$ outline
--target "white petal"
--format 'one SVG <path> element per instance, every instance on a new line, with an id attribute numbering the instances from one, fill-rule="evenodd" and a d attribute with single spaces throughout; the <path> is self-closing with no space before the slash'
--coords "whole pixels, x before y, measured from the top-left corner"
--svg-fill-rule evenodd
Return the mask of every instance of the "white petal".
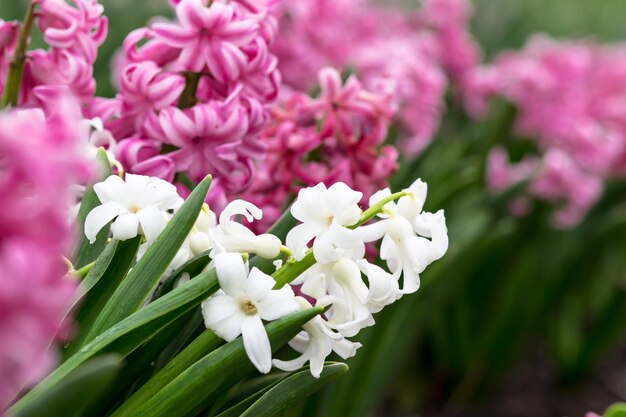
<path id="1" fill-rule="evenodd" d="M 118 175 L 111 175 L 102 182 L 98 183 L 93 186 L 94 191 L 103 204 L 108 202 L 115 201 L 119 203 L 125 202 L 128 197 L 128 193 L 126 183 Z"/>
<path id="2" fill-rule="evenodd" d="M 240 254 L 234 253 L 221 253 L 216 256 L 214 260 L 217 274 L 221 289 L 231 296 L 240 297 L 244 294 L 244 290 L 247 277 L 247 271 L 242 258 Z"/>
<path id="3" fill-rule="evenodd" d="M 301 369 L 306 363 L 309 359 L 309 352 L 305 351 L 302 355 L 292 360 L 286 361 L 275 359 L 271 362 L 275 367 L 284 371 L 293 371 Z"/>
<path id="4" fill-rule="evenodd" d="M 148 243 L 153 243 L 158 237 L 164 229 L 166 225 L 165 219 L 161 210 L 154 206 L 150 205 L 137 212 L 137 217 L 141 226 L 144 235 Z"/>
<path id="5" fill-rule="evenodd" d="M 159 178 L 151 177 L 145 187 L 147 200 L 149 204 L 153 205 L 162 210 L 166 210 L 175 208 L 181 199 L 177 192 L 176 187 L 172 184 Z"/>
<path id="6" fill-rule="evenodd" d="M 231 217 L 235 215 L 241 215 L 245 217 L 251 223 L 254 219 L 258 220 L 262 218 L 262 211 L 257 207 L 253 204 L 244 200 L 234 200 L 227 205 L 224 209 L 220 215 L 219 222 L 222 226 L 222 224 L 227 223 L 231 221 Z"/>
<path id="7" fill-rule="evenodd" d="M 314 238 L 324 232 L 324 230 L 329 226 L 316 222 L 307 222 L 299 225 L 290 230 L 286 238 L 286 245 L 293 252 L 295 259 L 301 260 L 308 248 L 307 244 Z"/>
<path id="8" fill-rule="evenodd" d="M 284 287 L 278 290 L 272 290 L 264 299 L 257 303 L 257 308 L 262 319 L 267 320 L 275 320 L 286 315 L 299 311 L 301 306 L 296 302 L 294 293 L 289 285 L 285 285 Z"/>
<path id="9" fill-rule="evenodd" d="M 117 202 L 109 202 L 96 207 L 88 213 L 85 222 L 85 236 L 89 239 L 90 243 L 94 243 L 97 235 L 101 229 L 113 219 L 121 214 L 128 212 L 127 209 Z"/>
<path id="10" fill-rule="evenodd" d="M 355 343 L 350 341 L 346 339 L 341 339 L 343 340 L 333 342 L 333 351 L 337 353 L 340 357 L 344 359 L 344 360 L 354 356 L 358 348 L 362 346 L 360 343 Z"/>
<path id="11" fill-rule="evenodd" d="M 242 324 L 242 336 L 245 350 L 252 364 L 262 373 L 266 374 L 271 370 L 272 358 L 271 348 L 267 333 L 259 316 L 249 316 L 245 318 Z"/>
<path id="12" fill-rule="evenodd" d="M 420 279 L 419 274 L 409 267 L 403 269 L 403 285 L 401 291 L 404 294 L 410 294 L 415 292 L 419 289 L 420 283 Z"/>
<path id="13" fill-rule="evenodd" d="M 206 327 L 210 329 L 220 337 L 227 341 L 232 341 L 241 334 L 242 324 L 243 320 L 247 317 L 241 311 L 237 301 L 233 298 L 220 291 L 210 298 L 204 301 L 201 306 L 203 316 Z"/>
<path id="14" fill-rule="evenodd" d="M 361 200 L 363 194 L 352 189 L 343 182 L 338 182 L 329 187 L 326 196 L 328 206 L 332 213 L 336 215 L 339 215 L 347 209 L 351 210 L 355 207 L 358 209 L 357 203 Z"/>
<path id="15" fill-rule="evenodd" d="M 308 188 L 304 188 L 299 191 L 296 201 L 293 204 L 291 208 L 291 212 L 294 218 L 302 222 L 315 221 L 322 217 L 331 213 L 321 212 L 324 197 L 327 192 L 326 186 L 322 183 L 318 183 L 316 186 Z"/>
<path id="16" fill-rule="evenodd" d="M 114 239 L 121 240 L 127 240 L 135 237 L 138 233 L 139 220 L 136 214 L 130 213 L 124 213 L 117 217 L 117 219 L 112 223 L 111 228 L 112 235 Z"/>
<path id="17" fill-rule="evenodd" d="M 124 179 L 127 186 L 128 191 L 132 194 L 137 194 L 143 192 L 151 178 L 151 177 L 147 176 L 132 174 L 126 174 Z"/>
<path id="18" fill-rule="evenodd" d="M 245 285 L 245 292 L 253 302 L 259 302 L 269 295 L 271 290 L 276 284 L 275 280 L 255 267 L 250 272 Z"/>
<path id="19" fill-rule="evenodd" d="M 331 345 L 331 340 L 327 338 L 316 338 L 312 339 L 309 347 L 310 351 L 310 369 L 311 373 L 315 378 L 319 378 L 323 369 L 325 358 L 332 352 Z"/>

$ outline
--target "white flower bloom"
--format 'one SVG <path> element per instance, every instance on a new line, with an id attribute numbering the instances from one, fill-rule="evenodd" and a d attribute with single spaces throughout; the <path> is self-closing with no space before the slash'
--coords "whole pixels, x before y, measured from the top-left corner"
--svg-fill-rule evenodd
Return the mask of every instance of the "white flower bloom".
<path id="1" fill-rule="evenodd" d="M 94 242 L 99 231 L 112 220 L 111 231 L 114 239 L 126 240 L 141 234 L 145 236 L 148 243 L 154 242 L 166 226 L 164 211 L 175 208 L 180 199 L 175 187 L 171 184 L 159 178 L 127 174 L 125 181 L 115 175 L 110 176 L 104 181 L 94 185 L 94 190 L 102 204 L 91 211 L 88 215 L 85 222 L 85 234 L 91 243 Z"/>
<path id="2" fill-rule="evenodd" d="M 363 328 L 373 325 L 374 321 L 367 303 L 369 291 L 361 277 L 361 273 L 356 263 L 349 259 L 342 258 L 337 261 L 326 264 L 316 264 L 292 282 L 296 285 L 301 284 L 301 292 L 317 300 L 315 305 L 332 305 L 326 313 L 328 324 L 345 336 L 350 337 L 355 335 Z"/>
<path id="3" fill-rule="evenodd" d="M 305 188 L 299 191 L 297 199 L 291 207 L 291 214 L 302 223 L 292 229 L 287 235 L 286 244 L 292 251 L 296 259 L 301 260 L 308 248 L 308 243 L 314 238 L 313 249 L 315 257 L 318 262 L 325 263 L 333 261 L 343 256 L 344 250 L 352 250 L 364 245 L 357 230 L 352 230 L 345 227 L 353 225 L 358 222 L 362 213 L 358 205 L 363 193 L 355 191 L 340 181 L 327 188 L 322 182 L 311 188 Z"/>
<path id="4" fill-rule="evenodd" d="M 321 316 L 317 316 L 302 326 L 304 330 L 288 343 L 293 349 L 301 353 L 302 355 L 290 361 L 285 361 L 274 359 L 272 364 L 278 368 L 285 371 L 293 371 L 302 368 L 307 361 L 310 362 L 310 366 L 311 374 L 318 379 L 322 371 L 325 359 L 331 352 L 335 352 L 344 359 L 348 359 L 356 354 L 356 350 L 361 347 L 361 343 L 354 343 L 348 340 L 341 334 L 333 331 L 328 324 Z M 295 297 L 303 310 L 312 307 L 303 297 Z"/>
<path id="5" fill-rule="evenodd" d="M 360 228 L 366 241 L 373 241 L 382 238 L 380 254 L 381 259 L 386 260 L 391 272 L 398 277 L 402 274 L 403 278 L 403 286 L 401 290 L 403 294 L 412 293 L 418 290 L 420 280 L 419 276 L 429 264 L 443 256 L 448 249 L 448 237 L 444 214 L 442 210 L 435 213 L 422 212 L 427 190 L 426 184 L 418 179 L 409 188 L 411 195 L 400 198 L 397 203 L 393 202 L 388 203 L 384 206 L 385 212 L 378 215 L 384 220 Z M 370 207 L 392 194 L 388 189 L 383 189 L 370 197 Z"/>
<path id="6" fill-rule="evenodd" d="M 270 234 L 255 235 L 252 231 L 243 225 L 232 220 L 231 217 L 237 215 L 242 215 L 251 223 L 254 219 L 258 220 L 262 218 L 262 211 L 252 203 L 242 200 L 234 200 L 225 207 L 219 217 L 219 225 L 211 230 L 211 238 L 213 242 L 218 249 L 217 253 L 222 252 L 254 253 L 264 258 L 271 259 L 276 257 L 280 254 L 281 242 L 279 238 Z"/>
<path id="7" fill-rule="evenodd" d="M 356 262 L 362 271 L 368 278 L 369 287 L 366 300 L 366 304 L 371 313 L 376 313 L 381 311 L 384 307 L 389 305 L 401 298 L 402 294 L 399 289 L 398 278 L 376 265 L 370 263 L 363 259 Z"/>
<path id="8" fill-rule="evenodd" d="M 202 303 L 202 312 L 206 326 L 227 341 L 232 341 L 241 334 L 246 352 L 250 360 L 261 373 L 268 373 L 271 368 L 271 346 L 265 329 L 262 320 L 274 320 L 299 310 L 299 305 L 295 300 L 293 292 L 289 284 L 278 290 L 273 289 L 275 283 L 274 279 L 254 267 L 248 274 L 248 268 L 239 254 L 231 253 L 222 253 L 215 257 L 215 266 L 221 289 L 214 295 Z"/>

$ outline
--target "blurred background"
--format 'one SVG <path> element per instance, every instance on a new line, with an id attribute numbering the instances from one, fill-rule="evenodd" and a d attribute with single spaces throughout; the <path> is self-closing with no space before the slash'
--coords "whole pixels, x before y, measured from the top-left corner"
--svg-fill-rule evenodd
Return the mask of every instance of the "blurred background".
<path id="1" fill-rule="evenodd" d="M 352 369 L 346 377 L 292 413 L 304 416 L 526 416 L 530 417 L 583 416 L 588 411 L 602 412 L 610 403 L 626 399 L 626 205 L 626 187 L 622 181 L 609 181 L 599 202 L 579 225 L 566 231 L 550 227 L 548 208 L 538 205 L 530 215 L 520 218 L 512 217 L 506 208 L 511 195 L 489 193 L 484 185 L 485 159 L 484 146 L 513 138 L 510 105 L 495 102 L 487 118 L 467 129 L 467 116 L 450 102 L 437 136 L 416 162 L 404 166 L 391 182 L 400 187 L 419 176 L 428 182 L 430 191 L 426 208 L 432 211 L 444 207 L 450 231 L 450 250 L 444 259 L 432 266 L 422 278 L 422 288 L 414 296 L 406 297 L 376 317 L 378 324 L 359 335 L 364 347 L 348 363 Z M 539 32 L 558 38 L 591 38 L 601 42 L 626 40 L 626 0 L 475 0 L 471 31 L 488 61 L 505 49 L 522 47 L 530 35 Z M 109 61 L 129 31 L 144 25 L 151 17 L 171 13 L 166 0 L 102 0 L 110 23 L 108 41 L 102 46 L 95 70 L 99 95 L 112 96 L 115 92 L 109 81 Z M 25 0 L 0 2 L 0 15 L 8 20 L 22 17 Z M 418 2 L 395 0 L 384 3 L 394 7 L 413 8 Z"/>

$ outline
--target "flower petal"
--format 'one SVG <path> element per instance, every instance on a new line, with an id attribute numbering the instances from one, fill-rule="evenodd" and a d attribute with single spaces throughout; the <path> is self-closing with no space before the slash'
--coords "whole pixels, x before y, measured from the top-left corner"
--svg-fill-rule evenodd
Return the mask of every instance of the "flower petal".
<path id="1" fill-rule="evenodd" d="M 272 290 L 264 299 L 257 303 L 257 307 L 260 317 L 265 320 L 275 320 L 286 315 L 296 312 L 300 310 L 300 306 L 295 300 L 295 294 L 289 285 L 285 285 L 284 287 L 278 290 Z"/>
<path id="2" fill-rule="evenodd" d="M 84 229 L 86 237 L 89 239 L 90 243 L 94 243 L 99 232 L 104 226 L 116 217 L 124 213 L 128 213 L 127 209 L 117 202 L 109 202 L 96 207 L 88 213 L 85 222 L 85 227 Z"/>
<path id="3" fill-rule="evenodd" d="M 260 317 L 256 315 L 247 317 L 242 321 L 242 336 L 245 350 L 252 364 L 262 373 L 266 374 L 271 370 L 272 360 L 271 356 L 272 354 L 269 339 Z"/>
<path id="4" fill-rule="evenodd" d="M 162 212 L 156 207 L 151 205 L 137 212 L 136 214 L 147 242 L 152 243 L 155 241 L 164 229 L 166 225 L 165 219 Z"/>
<path id="5" fill-rule="evenodd" d="M 114 239 L 121 240 L 127 240 L 133 238 L 138 235 L 139 220 L 138 215 L 131 213 L 124 213 L 117 217 L 117 219 L 112 223 L 111 228 L 112 235 Z"/>
<path id="6" fill-rule="evenodd" d="M 215 266 L 221 289 L 226 293 L 234 297 L 240 297 L 244 295 L 244 289 L 246 284 L 247 274 L 247 269 L 240 254 L 236 253 L 220 253 L 215 258 Z"/>

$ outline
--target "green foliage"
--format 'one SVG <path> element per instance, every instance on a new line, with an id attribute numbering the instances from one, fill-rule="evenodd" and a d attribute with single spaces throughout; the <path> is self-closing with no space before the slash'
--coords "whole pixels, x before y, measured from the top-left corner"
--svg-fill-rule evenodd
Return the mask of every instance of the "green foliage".
<path id="1" fill-rule="evenodd" d="M 69 374 L 67 378 L 55 386 L 46 393 L 20 410 L 15 417 L 76 417 L 81 416 L 84 410 L 111 384 L 122 365 L 121 356 L 112 354 L 101 356 L 90 361 L 79 367 Z"/>

